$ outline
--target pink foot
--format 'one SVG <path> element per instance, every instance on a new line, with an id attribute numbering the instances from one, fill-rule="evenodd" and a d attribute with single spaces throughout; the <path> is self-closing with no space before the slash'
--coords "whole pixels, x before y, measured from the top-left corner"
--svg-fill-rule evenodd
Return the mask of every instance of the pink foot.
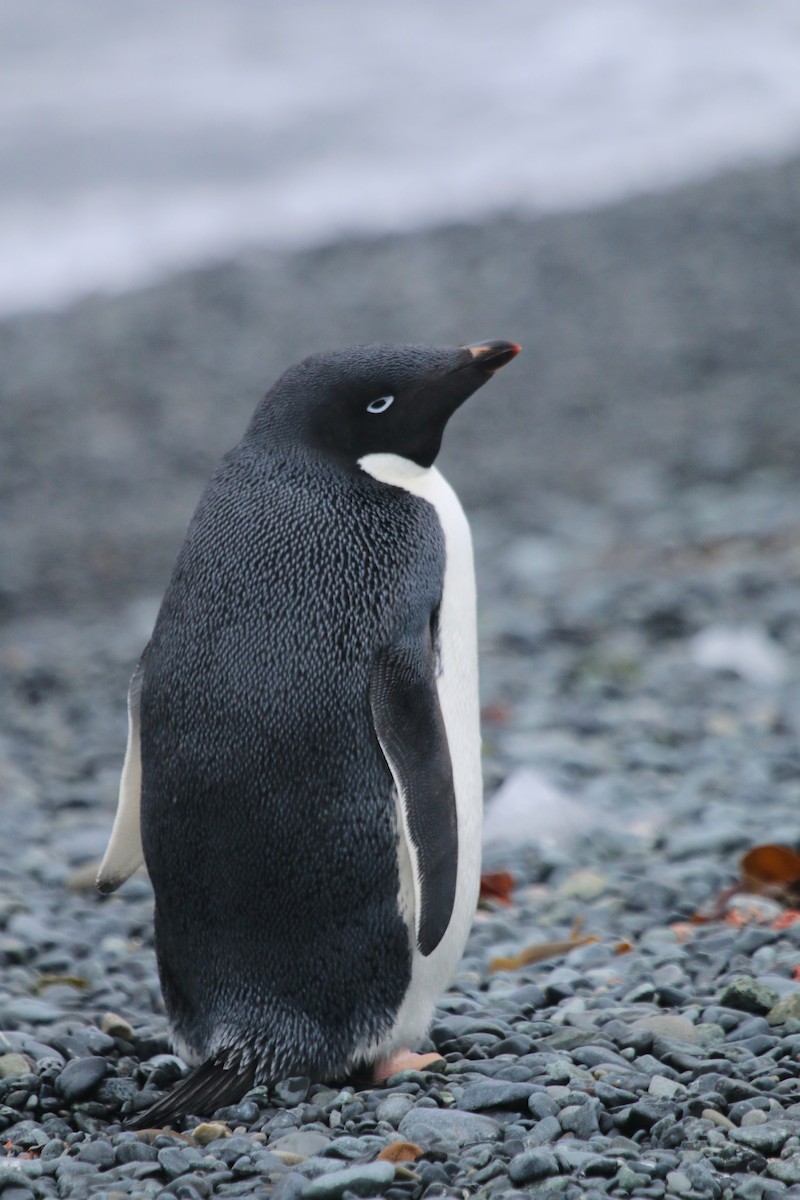
<path id="1" fill-rule="evenodd" d="M 373 1083 L 378 1084 L 384 1082 L 393 1075 L 405 1070 L 425 1070 L 435 1069 L 433 1064 L 444 1064 L 441 1054 L 435 1053 L 418 1054 L 407 1050 L 400 1050 L 387 1059 L 381 1060 L 375 1065 L 373 1073 Z"/>

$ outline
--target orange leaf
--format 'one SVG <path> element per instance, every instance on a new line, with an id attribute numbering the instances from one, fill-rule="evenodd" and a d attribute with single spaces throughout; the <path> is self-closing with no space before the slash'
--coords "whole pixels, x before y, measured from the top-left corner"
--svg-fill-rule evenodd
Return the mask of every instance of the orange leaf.
<path id="1" fill-rule="evenodd" d="M 751 914 L 749 910 L 745 912 L 738 910 L 732 910 L 725 914 L 725 922 L 737 928 L 743 927 L 751 922 Z"/>
<path id="2" fill-rule="evenodd" d="M 770 927 L 775 930 L 781 930 L 789 927 L 797 922 L 800 918 L 800 910 L 794 909 L 788 909 L 777 917 L 771 922 Z"/>
<path id="3" fill-rule="evenodd" d="M 514 886 L 514 877 L 507 871 L 494 872 L 482 873 L 480 880 L 480 887 L 479 900 L 492 900 L 508 906 L 512 904 L 511 894 Z"/>
<path id="4" fill-rule="evenodd" d="M 489 971 L 493 972 L 519 969 L 530 964 L 566 954 L 574 948 L 596 942 L 600 939 L 593 935 L 587 935 L 563 940 L 544 943 L 524 949 L 517 955 L 506 957 L 498 957 L 489 962 Z"/>
<path id="5" fill-rule="evenodd" d="M 401 1162 L 414 1162 L 424 1154 L 425 1150 L 419 1146 L 409 1141 L 392 1142 L 384 1147 L 377 1156 L 376 1161 Z"/>
<path id="6" fill-rule="evenodd" d="M 486 723 L 502 725 L 507 723 L 510 715 L 508 706 L 501 703 L 489 703 L 482 708 L 481 713 L 481 717 Z"/>
<path id="7" fill-rule="evenodd" d="M 794 981 L 800 981 L 800 963 L 793 968 L 792 977 Z"/>
<path id="8" fill-rule="evenodd" d="M 740 866 L 745 880 L 764 885 L 783 885 L 800 881 L 800 856 L 788 846 L 777 844 L 765 844 L 753 848 L 743 856 Z"/>
<path id="9" fill-rule="evenodd" d="M 626 940 L 622 940 L 615 946 L 614 953 L 618 955 L 624 954 L 633 951 L 633 944 Z"/>

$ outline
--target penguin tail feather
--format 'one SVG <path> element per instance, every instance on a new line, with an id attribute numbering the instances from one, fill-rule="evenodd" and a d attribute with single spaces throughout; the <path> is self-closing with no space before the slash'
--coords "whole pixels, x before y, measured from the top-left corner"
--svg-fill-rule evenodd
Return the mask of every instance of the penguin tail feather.
<path id="1" fill-rule="evenodd" d="M 221 1052 L 193 1070 L 168 1094 L 125 1123 L 125 1129 L 136 1130 L 165 1127 L 188 1115 L 210 1115 L 218 1109 L 238 1102 L 254 1086 L 256 1070 L 255 1059 L 242 1064 L 239 1055 L 233 1056 L 228 1052 Z"/>

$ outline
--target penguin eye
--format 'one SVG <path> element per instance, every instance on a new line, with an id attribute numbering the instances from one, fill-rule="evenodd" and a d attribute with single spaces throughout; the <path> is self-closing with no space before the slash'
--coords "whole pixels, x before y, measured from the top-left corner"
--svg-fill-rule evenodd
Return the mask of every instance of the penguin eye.
<path id="1" fill-rule="evenodd" d="M 367 412 L 374 414 L 384 413 L 390 407 L 394 400 L 394 396 L 389 395 L 378 398 L 367 405 Z"/>

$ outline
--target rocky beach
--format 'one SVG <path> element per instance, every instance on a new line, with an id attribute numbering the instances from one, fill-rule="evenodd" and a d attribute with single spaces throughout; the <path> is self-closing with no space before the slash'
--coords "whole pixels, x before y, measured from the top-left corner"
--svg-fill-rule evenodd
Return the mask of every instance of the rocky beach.
<path id="1" fill-rule="evenodd" d="M 499 219 L 418 233 L 342 241 L 296 253 L 258 252 L 127 295 L 85 299 L 62 311 L 9 317 L 0 324 L 0 776 L 4 833 L 0 849 L 0 1192 L 5 1197 L 241 1196 L 308 1197 L 536 1196 L 771 1200 L 800 1194 L 800 927 L 787 894 L 729 894 L 745 852 L 764 842 L 800 846 L 800 161 L 790 161 L 583 213 Z M 479 585 L 485 780 L 489 797 L 485 869 L 512 874 L 511 903 L 484 901 L 457 979 L 440 1004 L 427 1047 L 442 1054 L 439 1070 L 398 1075 L 377 1089 L 290 1078 L 176 1131 L 126 1132 L 123 1123 L 181 1075 L 185 1065 L 170 1052 L 152 945 L 152 891 L 144 875 L 103 899 L 90 886 L 111 825 L 126 734 L 125 692 L 194 504 L 216 460 L 240 435 L 258 398 L 282 368 L 315 349 L 369 340 L 471 343 L 484 336 L 519 340 L 524 354 L 453 420 L 440 462 L 473 521 Z"/>

